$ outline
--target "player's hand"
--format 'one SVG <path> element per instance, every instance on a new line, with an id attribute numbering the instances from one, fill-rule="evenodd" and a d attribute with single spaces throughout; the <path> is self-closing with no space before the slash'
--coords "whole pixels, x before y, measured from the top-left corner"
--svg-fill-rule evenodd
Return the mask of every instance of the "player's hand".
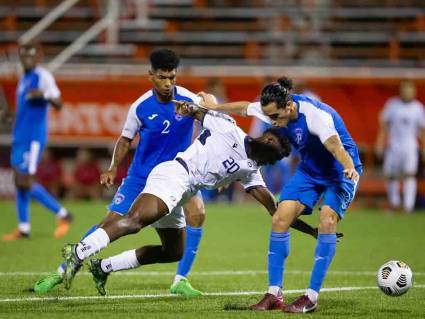
<path id="1" fill-rule="evenodd" d="M 101 174 L 100 180 L 100 184 L 105 186 L 105 187 L 109 189 L 114 183 L 115 178 L 117 173 L 117 170 L 115 169 L 111 169 Z"/>
<path id="2" fill-rule="evenodd" d="M 222 186 L 217 189 L 218 192 L 220 193 L 224 191 L 229 188 L 231 184 L 227 184 L 227 185 Z"/>
<path id="3" fill-rule="evenodd" d="M 184 101 L 173 100 L 172 102 L 175 104 L 175 112 L 180 115 L 186 116 L 191 114 L 192 113 L 192 109 L 189 103 L 190 102 Z"/>
<path id="4" fill-rule="evenodd" d="M 39 90 L 35 89 L 37 90 L 32 90 L 27 93 L 26 98 L 28 100 L 45 100 L 43 91 Z"/>
<path id="5" fill-rule="evenodd" d="M 206 92 L 199 92 L 197 95 L 202 98 L 202 102 L 201 100 L 200 105 L 208 109 L 212 110 L 216 110 L 218 109 L 218 105 L 217 100 L 214 95 L 205 93 Z"/>
<path id="6" fill-rule="evenodd" d="M 346 169 L 343 171 L 344 173 L 345 178 L 349 179 L 353 181 L 358 181 L 359 179 L 359 175 L 357 171 L 353 168 L 354 169 Z"/>

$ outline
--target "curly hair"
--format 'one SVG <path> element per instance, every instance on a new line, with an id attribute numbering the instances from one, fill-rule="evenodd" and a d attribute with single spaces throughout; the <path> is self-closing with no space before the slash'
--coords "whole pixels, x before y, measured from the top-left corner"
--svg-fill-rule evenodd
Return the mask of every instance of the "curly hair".
<path id="1" fill-rule="evenodd" d="M 167 49 L 159 49 L 154 51 L 153 51 L 150 56 L 150 60 L 152 69 L 156 70 L 160 69 L 166 71 L 170 71 L 177 68 L 179 66 L 180 60 L 176 53 L 174 51 Z"/>

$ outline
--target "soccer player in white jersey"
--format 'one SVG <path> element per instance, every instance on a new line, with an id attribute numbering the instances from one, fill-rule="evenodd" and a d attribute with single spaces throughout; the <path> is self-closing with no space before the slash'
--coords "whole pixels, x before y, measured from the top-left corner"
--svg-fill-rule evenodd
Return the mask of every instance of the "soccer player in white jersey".
<path id="1" fill-rule="evenodd" d="M 31 198 L 36 200 L 53 213 L 59 222 L 54 234 L 54 238 L 60 238 L 68 232 L 72 217 L 68 212 L 43 186 L 35 181 L 35 176 L 42 153 L 47 142 L 48 120 L 48 109 L 50 105 L 58 110 L 62 108 L 61 94 L 51 73 L 37 63 L 37 48 L 33 45 L 24 45 L 19 48 L 19 56 L 24 72 L 20 79 L 16 90 L 17 106 L 13 132 L 11 155 L 11 164 L 14 172 L 16 191 L 16 206 L 18 221 L 18 229 L 11 233 L 3 235 L 3 240 L 12 241 L 30 237 L 30 219 L 29 208 Z"/>
<path id="2" fill-rule="evenodd" d="M 254 310 L 270 310 L 279 309 L 289 313 L 304 313 L 314 311 L 318 305 L 318 296 L 327 272 L 335 254 L 337 238 L 336 232 L 337 224 L 344 216 L 345 212 L 355 196 L 358 180 L 362 170 L 357 147 L 339 114 L 328 105 L 303 95 L 292 94 L 292 81 L 286 78 L 282 78 L 266 86 L 262 89 L 260 102 L 251 103 L 247 101 L 234 102 L 220 105 L 209 104 L 205 106 L 218 110 L 231 111 L 254 116 L 278 128 L 278 133 L 288 139 L 293 147 L 299 151 L 301 160 L 294 175 L 282 190 L 279 206 L 272 220 L 272 229 L 270 234 L 268 259 L 269 289 L 260 302 L 250 307 Z M 289 254 L 290 240 L 289 226 L 300 214 L 311 214 L 313 209 L 320 199 L 324 199 L 320 208 L 320 220 L 318 237 L 310 283 L 306 292 L 289 305 L 284 305 L 282 292 L 285 261 Z"/>
<path id="3" fill-rule="evenodd" d="M 267 189 L 259 171 L 259 166 L 276 162 L 290 153 L 290 147 L 287 139 L 277 136 L 275 129 L 270 129 L 257 139 L 250 138 L 238 127 L 230 117 L 195 110 L 194 115 L 201 121 L 205 129 L 191 146 L 185 151 L 177 154 L 176 158 L 171 161 L 164 162 L 155 167 L 149 175 L 145 187 L 135 201 L 126 215 L 100 224 L 99 228 L 76 245 L 68 244 L 63 249 L 66 266 L 66 271 L 64 277 L 65 286 L 69 288 L 73 279 L 83 260 L 95 254 L 120 237 L 140 231 L 142 228 L 166 218 L 170 221 L 174 220 L 176 225 L 184 225 L 184 216 L 181 211 L 174 208 L 182 205 L 202 188 L 213 189 L 227 185 L 238 180 L 250 194 L 266 207 L 271 215 L 276 210 L 276 202 L 273 196 Z M 104 286 L 109 272 L 133 268 L 146 264 L 158 262 L 169 262 L 160 247 L 155 251 L 147 251 L 148 245 L 135 250 L 131 250 L 113 257 L 101 260 L 92 260 L 89 264 L 99 293 L 105 294 Z M 313 229 L 304 223 L 300 227 L 296 224 L 292 226 L 313 235 Z M 175 251 L 180 250 L 176 241 Z"/>
<path id="4" fill-rule="evenodd" d="M 398 209 L 402 206 L 405 212 L 410 213 L 414 209 L 417 187 L 416 175 L 418 167 L 418 137 L 422 140 L 422 144 L 425 148 L 425 114 L 424 105 L 416 99 L 416 90 L 414 82 L 409 80 L 405 80 L 400 83 L 399 91 L 400 95 L 389 99 L 386 103 L 380 117 L 380 129 L 378 134 L 376 146 L 378 155 L 382 156 L 385 150 L 384 161 L 384 174 L 387 179 L 387 194 L 391 209 Z M 400 186 L 400 181 L 403 181 L 403 205 L 401 205 Z M 385 148 L 386 139 L 388 141 Z"/>

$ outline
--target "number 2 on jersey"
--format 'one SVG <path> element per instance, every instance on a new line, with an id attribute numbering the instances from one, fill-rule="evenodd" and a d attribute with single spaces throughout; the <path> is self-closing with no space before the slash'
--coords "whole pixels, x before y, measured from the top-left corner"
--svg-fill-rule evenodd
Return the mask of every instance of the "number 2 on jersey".
<path id="1" fill-rule="evenodd" d="M 240 169 L 240 167 L 235 161 L 232 157 L 228 157 L 230 158 L 222 162 L 223 166 L 227 169 L 227 173 L 232 174 L 236 172 Z"/>
<path id="2" fill-rule="evenodd" d="M 163 134 L 167 134 L 171 131 L 169 129 L 170 123 L 170 121 L 166 120 L 165 119 L 163 123 L 165 126 L 161 133 Z"/>

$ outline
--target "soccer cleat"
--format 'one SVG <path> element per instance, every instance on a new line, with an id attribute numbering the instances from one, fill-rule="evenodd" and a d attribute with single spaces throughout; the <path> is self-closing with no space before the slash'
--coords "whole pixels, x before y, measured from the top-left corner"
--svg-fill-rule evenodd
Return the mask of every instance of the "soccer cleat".
<path id="1" fill-rule="evenodd" d="M 2 238 L 4 242 L 5 241 L 13 241 L 21 239 L 27 239 L 31 236 L 29 235 L 31 234 L 22 232 L 18 229 L 15 229 L 12 233 L 6 234 L 4 234 Z"/>
<path id="2" fill-rule="evenodd" d="M 62 252 L 62 254 L 64 259 L 65 267 L 65 271 L 63 277 L 64 285 L 66 289 L 70 289 L 72 281 L 82 265 L 82 262 L 78 257 L 75 250 L 77 245 L 73 244 L 67 244 L 63 247 Z"/>
<path id="3" fill-rule="evenodd" d="M 56 272 L 54 272 L 37 281 L 34 286 L 34 291 L 37 293 L 42 294 L 46 293 L 56 286 L 62 283 L 63 281 L 63 277 Z"/>
<path id="4" fill-rule="evenodd" d="M 106 273 L 102 270 L 101 265 L 101 259 L 90 259 L 88 263 L 89 270 L 92 274 L 93 280 L 100 295 L 104 296 L 106 293 L 105 287 L 109 273 Z"/>
<path id="5" fill-rule="evenodd" d="M 70 226 L 71 222 L 72 224 L 73 219 L 72 215 L 68 213 L 69 214 L 65 217 L 58 220 L 56 230 L 55 228 L 54 236 L 57 240 L 58 239 L 64 236 L 68 233 Z"/>
<path id="6" fill-rule="evenodd" d="M 288 313 L 308 313 L 312 312 L 318 307 L 318 303 L 317 302 L 313 303 L 309 298 L 307 295 L 303 295 L 299 297 L 294 301 L 294 302 L 288 305 L 284 306 L 283 311 L 283 312 Z"/>
<path id="7" fill-rule="evenodd" d="M 250 306 L 250 309 L 256 311 L 277 310 L 282 310 L 284 306 L 284 303 L 282 294 L 279 294 L 279 296 L 275 296 L 274 294 L 266 293 L 262 299 L 261 301 L 256 304 Z"/>
<path id="8" fill-rule="evenodd" d="M 201 296 L 202 292 L 193 288 L 188 280 L 184 278 L 181 279 L 181 280 L 174 284 L 170 287 L 170 293 L 175 294 L 187 297 L 194 297 Z"/>

